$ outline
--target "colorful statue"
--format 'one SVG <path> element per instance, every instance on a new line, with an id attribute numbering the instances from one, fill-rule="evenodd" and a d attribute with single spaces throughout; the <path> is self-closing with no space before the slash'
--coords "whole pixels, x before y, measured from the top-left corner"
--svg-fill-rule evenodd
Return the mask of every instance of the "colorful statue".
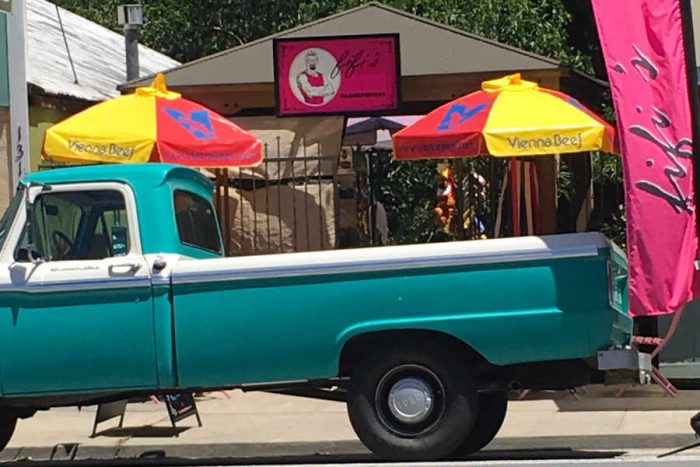
<path id="1" fill-rule="evenodd" d="M 450 164 L 444 163 L 437 164 L 437 179 L 438 183 L 437 198 L 437 202 L 434 211 L 442 228 L 445 232 L 449 233 L 456 204 L 456 187 Z"/>

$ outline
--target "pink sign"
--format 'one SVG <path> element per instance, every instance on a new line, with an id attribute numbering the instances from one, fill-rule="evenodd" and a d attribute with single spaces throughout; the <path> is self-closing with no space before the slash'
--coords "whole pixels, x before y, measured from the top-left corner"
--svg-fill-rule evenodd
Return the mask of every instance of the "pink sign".
<path id="1" fill-rule="evenodd" d="M 275 81 L 277 100 L 277 114 L 281 116 L 305 114 L 359 114 L 366 115 L 398 108 L 400 100 L 398 83 L 400 76 L 399 51 L 399 34 L 383 35 L 276 39 L 274 43 Z"/>
<path id="2" fill-rule="evenodd" d="M 696 296 L 694 263 L 697 253 L 696 208 L 694 203 L 692 119 L 680 0 L 593 0 L 593 6 L 612 91 L 621 146 L 626 188 L 627 232 L 630 291 L 630 313 L 635 316 L 667 314 L 678 310 Z"/>

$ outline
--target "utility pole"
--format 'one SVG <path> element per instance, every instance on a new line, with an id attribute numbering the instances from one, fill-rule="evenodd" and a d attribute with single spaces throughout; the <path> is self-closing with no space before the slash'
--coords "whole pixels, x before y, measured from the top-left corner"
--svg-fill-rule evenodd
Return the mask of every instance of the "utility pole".
<path id="1" fill-rule="evenodd" d="M 6 17 L 9 96 L 10 115 L 9 136 L 8 141 L 11 147 L 9 152 L 10 164 L 9 182 L 12 191 L 18 184 L 20 179 L 29 172 L 30 164 L 28 95 L 26 71 L 26 0 L 2 0 L 3 10 L 11 11 Z"/>
<path id="2" fill-rule="evenodd" d="M 125 35 L 126 68 L 127 82 L 140 78 L 139 54 L 138 49 L 139 33 L 139 29 L 143 22 L 143 12 L 142 5 L 138 4 L 127 4 L 118 6 L 118 23 L 123 26 Z"/>

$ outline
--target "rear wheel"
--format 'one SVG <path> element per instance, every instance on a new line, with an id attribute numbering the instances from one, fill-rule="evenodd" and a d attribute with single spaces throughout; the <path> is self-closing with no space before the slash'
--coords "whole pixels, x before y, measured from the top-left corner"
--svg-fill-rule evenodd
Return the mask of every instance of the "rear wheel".
<path id="1" fill-rule="evenodd" d="M 478 410 L 475 422 L 471 431 L 456 451 L 455 456 L 465 456 L 480 450 L 489 444 L 496 436 L 502 426 L 506 416 L 508 400 L 506 392 L 485 392 L 479 394 L 478 401 Z"/>
<path id="2" fill-rule="evenodd" d="M 17 420 L 16 416 L 9 414 L 0 409 L 0 451 L 6 447 L 10 440 L 14 432 Z"/>
<path id="3" fill-rule="evenodd" d="M 356 369 L 351 376 L 347 401 L 350 420 L 355 431 L 362 442 L 374 453 L 384 459 L 403 460 L 435 460 L 450 456 L 470 432 L 477 412 L 477 392 L 465 366 L 452 351 L 427 347 L 423 349 L 379 351 Z"/>

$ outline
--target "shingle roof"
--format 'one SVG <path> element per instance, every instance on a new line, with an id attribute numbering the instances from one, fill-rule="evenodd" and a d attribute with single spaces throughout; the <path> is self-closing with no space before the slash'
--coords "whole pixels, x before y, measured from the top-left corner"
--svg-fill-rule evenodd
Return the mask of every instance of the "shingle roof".
<path id="1" fill-rule="evenodd" d="M 126 80 L 125 61 L 125 48 L 123 36 L 69 11 L 59 8 L 61 19 L 79 83 L 75 82 L 59 21 L 56 5 L 44 0 L 27 0 L 27 81 L 49 95 L 69 96 L 90 101 L 102 100 L 119 95 L 117 86 Z M 179 62 L 144 46 L 139 46 L 141 76 L 149 75 L 177 66 Z"/>

